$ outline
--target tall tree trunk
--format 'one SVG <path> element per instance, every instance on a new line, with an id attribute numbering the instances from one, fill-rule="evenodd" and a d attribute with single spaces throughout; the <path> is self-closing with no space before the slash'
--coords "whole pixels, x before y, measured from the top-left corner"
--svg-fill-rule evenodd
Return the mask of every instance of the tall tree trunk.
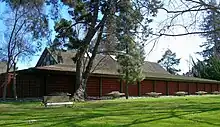
<path id="1" fill-rule="evenodd" d="M 8 79 L 8 73 L 6 73 L 5 78 L 5 80 L 3 84 L 3 100 L 6 100 L 7 91 Z"/>
<path id="2" fill-rule="evenodd" d="M 128 99 L 129 95 L 128 88 L 128 84 L 126 82 L 126 94 L 125 92 L 126 96 L 126 99 Z"/>
<path id="3" fill-rule="evenodd" d="M 7 67 L 6 71 L 5 80 L 3 84 L 3 100 L 6 100 L 7 93 L 7 89 L 8 83 L 9 74 L 10 66 L 9 68 L 10 64 L 11 63 L 7 62 Z"/>
<path id="4" fill-rule="evenodd" d="M 14 64 L 13 71 L 13 91 L 14 99 L 17 100 L 17 96 L 16 85 L 16 71 L 15 73 L 16 69 L 16 64 Z"/>
<path id="5" fill-rule="evenodd" d="M 76 87 L 75 88 L 76 90 L 74 94 L 74 100 L 77 101 L 83 101 L 84 99 L 84 94 L 85 90 L 84 92 L 83 88 L 81 84 L 82 84 L 82 62 L 84 54 L 84 51 L 82 50 L 77 54 L 76 59 L 76 78 L 75 76 L 76 80 L 75 85 Z"/>
<path id="6" fill-rule="evenodd" d="M 82 64 L 83 66 L 82 62 L 84 58 L 84 55 L 86 51 L 86 49 L 81 49 L 80 53 L 79 51 L 79 56 L 77 57 L 81 57 L 77 59 L 76 72 L 76 82 L 77 90 L 75 94 L 74 95 L 74 100 L 77 101 L 83 101 L 86 97 L 87 99 L 86 91 L 86 87 L 87 81 L 89 77 L 89 75 L 93 65 L 93 62 L 97 53 L 99 44 L 100 44 L 101 39 L 104 27 L 104 24 L 103 24 L 100 29 L 100 31 L 98 35 L 97 40 L 94 47 L 92 52 L 92 56 L 90 57 L 87 65 L 86 68 L 85 72 L 82 71 Z"/>

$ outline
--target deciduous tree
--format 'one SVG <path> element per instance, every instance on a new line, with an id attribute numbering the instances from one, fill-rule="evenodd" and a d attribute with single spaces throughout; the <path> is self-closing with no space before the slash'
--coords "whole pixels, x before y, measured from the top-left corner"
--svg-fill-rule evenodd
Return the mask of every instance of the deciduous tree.
<path id="1" fill-rule="evenodd" d="M 2 39 L 0 46 L 1 51 L 4 55 L 4 58 L 7 62 L 7 68 L 6 73 L 8 74 L 11 69 L 13 70 L 13 88 L 15 99 L 17 99 L 16 88 L 16 75 L 15 71 L 17 67 L 16 66 L 17 62 L 23 60 L 27 60 L 27 58 L 31 58 L 36 52 L 38 52 L 41 46 L 41 42 L 43 38 L 47 36 L 48 30 L 48 25 L 46 16 L 43 7 L 44 9 L 44 0 L 30 0 L 32 1 L 26 0 L 4 0 L 0 2 L 5 2 L 6 8 L 6 13 L 2 15 L 2 19 L 4 19 L 4 24 L 6 28 L 6 29 L 3 34 L 4 36 L 4 42 Z M 3 96 L 4 101 L 6 98 L 7 92 L 6 94 L 7 88 L 7 81 L 0 86 L 4 87 Z"/>

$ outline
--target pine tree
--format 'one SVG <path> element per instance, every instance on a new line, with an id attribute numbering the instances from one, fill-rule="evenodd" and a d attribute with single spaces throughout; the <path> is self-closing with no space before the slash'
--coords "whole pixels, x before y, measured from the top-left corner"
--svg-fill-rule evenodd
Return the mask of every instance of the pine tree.
<path id="1" fill-rule="evenodd" d="M 201 54 L 204 58 L 205 59 L 210 59 L 208 58 L 213 56 L 218 57 L 216 58 L 220 59 L 220 32 L 218 31 L 209 33 L 208 31 L 214 31 L 218 29 L 220 29 L 220 14 L 212 10 L 208 10 L 207 12 L 207 16 L 204 19 L 201 25 L 201 27 L 200 29 L 206 33 L 204 33 L 200 35 L 206 39 L 206 40 L 200 47 L 204 48 L 204 50 L 203 51 L 198 54 Z M 217 4 L 215 0 L 212 0 L 210 3 L 210 5 L 215 5 Z"/>
<path id="2" fill-rule="evenodd" d="M 180 69 L 176 69 L 175 66 L 179 65 L 180 61 L 180 58 L 176 58 L 176 53 L 174 53 L 169 49 L 166 50 L 164 54 L 160 60 L 158 60 L 158 63 L 163 67 L 170 73 L 173 74 L 178 74 L 176 73 L 181 71 Z"/>
<path id="3" fill-rule="evenodd" d="M 135 41 L 135 35 L 131 32 L 133 31 L 137 31 L 138 27 L 137 22 L 132 21 L 132 17 L 133 19 L 141 21 L 143 18 L 141 15 L 140 10 L 131 10 L 131 6 L 130 2 L 127 2 L 125 7 L 123 8 L 122 9 L 119 15 L 117 23 L 120 27 L 116 29 L 117 33 L 116 35 L 118 39 L 119 43 L 118 44 L 117 49 L 124 53 L 119 53 L 116 58 L 120 66 L 119 72 L 121 76 L 121 79 L 125 82 L 126 88 L 126 98 L 127 100 L 129 95 L 128 90 L 129 84 L 133 84 L 139 82 L 144 79 L 143 70 L 142 72 L 142 67 L 144 63 L 144 52 L 143 47 L 140 43 L 136 42 Z M 125 25 L 122 24 L 127 24 Z"/>
<path id="4" fill-rule="evenodd" d="M 124 54 L 120 54 L 116 56 L 118 64 L 119 62 L 120 68 L 118 71 L 119 71 L 121 79 L 125 82 L 126 88 L 126 99 L 128 99 L 129 93 L 128 94 L 128 89 L 129 85 L 134 84 L 143 80 L 145 76 L 144 76 L 143 72 L 142 67 L 144 63 L 144 53 L 142 47 L 136 44 L 135 43 L 129 36 L 125 36 L 123 40 L 127 42 L 126 51 L 126 53 Z"/>

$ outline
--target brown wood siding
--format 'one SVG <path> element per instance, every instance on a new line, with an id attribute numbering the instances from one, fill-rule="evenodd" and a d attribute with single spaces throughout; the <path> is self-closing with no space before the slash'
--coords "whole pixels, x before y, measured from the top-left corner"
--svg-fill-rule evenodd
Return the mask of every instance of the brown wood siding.
<path id="1" fill-rule="evenodd" d="M 64 76 L 58 75 L 50 75 L 45 78 L 47 79 L 46 86 L 46 93 L 47 95 L 50 94 L 57 92 L 67 92 L 72 94 L 73 89 L 72 84 L 73 86 L 73 82 L 71 82 L 71 77 Z"/>
<path id="2" fill-rule="evenodd" d="M 103 81 L 102 84 L 102 95 L 105 96 L 112 91 L 120 91 L 120 80 L 116 78 L 103 78 L 102 81 Z M 123 90 L 124 92 L 124 89 Z"/>
<path id="3" fill-rule="evenodd" d="M 200 83 L 198 83 L 198 90 L 196 91 L 204 91 L 205 89 L 204 88 L 204 84 Z"/>
<path id="4" fill-rule="evenodd" d="M 205 84 L 205 90 L 207 93 L 211 93 L 212 92 L 211 89 L 211 84 Z"/>
<path id="5" fill-rule="evenodd" d="M 138 96 L 138 85 L 137 84 L 133 84 L 128 86 L 129 96 Z"/>
<path id="6" fill-rule="evenodd" d="M 156 81 L 155 84 L 155 91 L 159 93 L 162 93 L 162 95 L 166 95 L 166 82 L 164 81 Z"/>
<path id="7" fill-rule="evenodd" d="M 178 87 L 177 82 L 168 82 L 169 91 L 169 95 L 174 95 L 176 91 L 177 92 L 178 91 Z"/>
<path id="8" fill-rule="evenodd" d="M 86 90 L 87 92 L 87 96 L 99 96 L 100 92 L 99 87 L 100 89 L 99 82 L 99 78 L 95 77 L 90 77 L 87 82 L 87 90 Z"/>
<path id="9" fill-rule="evenodd" d="M 153 82 L 150 80 L 145 80 L 141 82 L 141 95 L 147 95 L 145 94 L 153 91 Z"/>
<path id="10" fill-rule="evenodd" d="M 217 84 L 212 84 L 212 93 L 214 91 L 218 91 Z"/>
<path id="11" fill-rule="evenodd" d="M 189 83 L 189 94 L 195 94 L 196 91 L 197 93 L 196 83 Z"/>
<path id="12" fill-rule="evenodd" d="M 220 91 L 220 84 L 218 84 L 218 91 Z"/>
<path id="13" fill-rule="evenodd" d="M 179 85 L 179 91 L 189 92 L 188 91 L 188 83 L 186 83 L 180 82 Z"/>
<path id="14" fill-rule="evenodd" d="M 30 75 L 17 75 L 16 85 L 17 89 L 17 93 L 18 97 L 40 97 L 42 96 L 40 86 L 42 83 L 39 77 L 38 76 L 29 74 Z"/>
<path id="15" fill-rule="evenodd" d="M 13 74 L 8 74 L 7 81 L 8 79 L 7 86 L 7 92 L 6 97 L 8 98 L 12 98 L 13 96 L 13 95 L 12 92 L 13 94 L 12 87 L 12 79 L 11 81 L 12 77 L 11 79 L 12 75 Z M 6 78 L 6 74 L 4 73 L 5 74 L 0 74 L 0 86 L 4 83 Z M 0 87 L 0 99 L 2 97 L 3 93 L 3 88 L 5 87 Z"/>

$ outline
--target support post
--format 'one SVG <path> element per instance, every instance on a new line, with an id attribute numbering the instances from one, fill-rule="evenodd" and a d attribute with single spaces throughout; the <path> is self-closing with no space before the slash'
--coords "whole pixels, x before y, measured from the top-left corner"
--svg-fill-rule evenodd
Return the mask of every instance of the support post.
<path id="1" fill-rule="evenodd" d="M 138 96 L 141 96 L 141 85 L 140 81 L 137 82 L 138 88 Z"/>
<path id="2" fill-rule="evenodd" d="M 180 84 L 178 80 L 177 85 L 177 90 L 178 88 L 177 92 L 180 91 Z"/>
<path id="3" fill-rule="evenodd" d="M 121 78 L 120 80 L 120 91 L 122 94 L 123 90 L 123 82 Z"/>
<path id="4" fill-rule="evenodd" d="M 156 80 L 153 80 L 153 92 L 156 92 Z"/>
<path id="5" fill-rule="evenodd" d="M 188 96 L 190 93 L 190 83 L 188 83 Z"/>
<path id="6" fill-rule="evenodd" d="M 103 86 L 102 81 L 102 77 L 100 77 L 99 82 L 99 96 L 102 97 L 102 84 Z"/>
<path id="7" fill-rule="evenodd" d="M 169 88 L 168 81 L 166 81 L 166 94 L 168 97 L 169 93 Z"/>
<path id="8" fill-rule="evenodd" d="M 196 93 L 198 90 L 198 83 L 196 81 Z"/>

